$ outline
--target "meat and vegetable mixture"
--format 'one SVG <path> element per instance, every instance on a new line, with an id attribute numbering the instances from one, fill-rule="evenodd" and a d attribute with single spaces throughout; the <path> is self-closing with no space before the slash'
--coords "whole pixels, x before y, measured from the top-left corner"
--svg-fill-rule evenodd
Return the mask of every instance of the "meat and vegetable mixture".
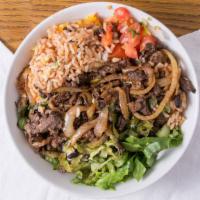
<path id="1" fill-rule="evenodd" d="M 155 163 L 158 153 L 163 150 L 180 145 L 183 139 L 181 126 L 185 119 L 184 115 L 188 102 L 188 92 L 195 92 L 195 88 L 183 72 L 172 52 L 164 47 L 151 33 L 146 25 L 135 20 L 126 8 L 120 7 L 115 10 L 112 17 L 102 19 L 96 14 L 91 15 L 82 20 L 56 25 L 48 29 L 47 36 L 39 40 L 33 50 L 33 55 L 28 65 L 19 76 L 17 86 L 19 93 L 19 99 L 17 103 L 18 125 L 23 131 L 25 136 L 33 149 L 37 152 L 46 160 L 52 164 L 54 169 L 63 172 L 76 173 L 73 183 L 81 183 L 107 189 L 113 188 L 118 183 L 134 177 L 138 182 Z"/>

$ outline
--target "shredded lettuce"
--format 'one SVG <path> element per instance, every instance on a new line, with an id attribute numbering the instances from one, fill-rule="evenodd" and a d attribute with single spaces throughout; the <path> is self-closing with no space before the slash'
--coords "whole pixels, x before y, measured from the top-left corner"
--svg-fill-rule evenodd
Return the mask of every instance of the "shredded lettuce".
<path id="1" fill-rule="evenodd" d="M 86 144 L 78 144 L 73 148 L 65 144 L 63 147 L 62 153 L 44 151 L 44 158 L 51 163 L 54 169 L 59 169 L 63 171 L 76 173 L 73 182 L 77 184 L 84 184 L 98 187 L 102 189 L 115 189 L 116 184 L 127 180 L 133 178 L 139 181 L 143 178 L 147 171 L 153 166 L 160 151 L 180 145 L 183 139 L 183 136 L 179 128 L 170 131 L 165 125 L 159 132 L 158 136 L 152 137 L 146 136 L 141 137 L 141 135 L 135 134 L 135 130 L 137 130 L 139 124 L 143 124 L 140 121 L 133 119 L 131 123 L 132 128 L 130 128 L 128 133 L 124 134 L 123 139 L 120 140 L 125 151 L 118 151 L 117 144 L 118 139 L 113 133 L 105 143 L 97 147 L 93 148 L 88 147 Z M 67 161 L 67 154 L 72 152 L 76 149 L 79 153 L 78 156 Z M 145 122 L 145 127 L 151 127 L 151 122 Z M 137 126 L 133 125 L 137 122 Z"/>
<path id="2" fill-rule="evenodd" d="M 163 113 L 169 114 L 171 112 L 171 108 L 169 104 L 167 104 L 164 108 Z"/>
<path id="3" fill-rule="evenodd" d="M 20 108 L 18 108 L 18 112 L 17 115 L 18 119 L 17 124 L 19 128 L 23 130 L 25 125 L 26 124 L 29 112 L 29 108 L 30 109 L 28 105 L 26 105 Z"/>
<path id="4" fill-rule="evenodd" d="M 139 120 L 137 118 L 133 117 L 132 118 L 130 121 L 129 126 L 130 129 L 135 130 L 136 129 L 138 124 L 139 124 Z"/>
<path id="5" fill-rule="evenodd" d="M 21 117 L 19 118 L 17 123 L 19 128 L 23 130 L 26 123 L 27 119 L 26 117 Z"/>
<path id="6" fill-rule="evenodd" d="M 132 132 L 132 136 L 133 134 L 134 133 L 137 137 L 137 135 L 148 136 L 153 127 L 153 123 L 149 121 L 141 121 L 134 117 L 132 117 L 131 121 L 130 119 L 129 127 L 126 131 Z"/>
<path id="7" fill-rule="evenodd" d="M 130 160 L 126 162 L 126 164 L 119 168 L 117 170 L 110 173 L 106 172 L 108 173 L 103 174 L 103 176 L 95 183 L 95 187 L 96 186 L 103 189 L 114 189 L 114 186 L 115 184 L 120 182 L 124 180 L 124 178 L 128 175 L 132 164 L 131 160 Z"/>
<path id="8" fill-rule="evenodd" d="M 157 98 L 154 96 L 153 96 L 149 99 L 148 104 L 149 102 L 149 107 L 153 110 L 156 106 L 158 102 L 157 103 Z"/>
<path id="9" fill-rule="evenodd" d="M 125 170 L 128 160 L 129 160 L 127 151 L 124 153 L 120 155 L 117 153 L 119 155 L 110 156 L 110 155 L 105 159 L 99 158 L 100 154 L 99 154 L 91 160 L 90 159 L 91 164 L 90 173 L 86 176 L 81 176 L 80 178 L 80 172 L 77 174 L 73 181 L 75 183 L 81 183 L 89 185 L 95 185 L 101 188 L 105 189 L 109 189 L 114 188 L 115 183 L 119 182 L 124 179 L 123 178 L 127 172 L 125 174 Z"/>
<path id="10" fill-rule="evenodd" d="M 46 155 L 45 158 L 52 166 L 54 170 L 57 170 L 59 167 L 59 161 L 57 157 L 54 157 L 50 155 Z"/>
<path id="11" fill-rule="evenodd" d="M 153 123 L 152 123 L 148 121 L 143 121 L 139 123 L 136 129 L 136 132 L 140 134 L 140 135 L 147 136 L 148 136 L 153 127 Z"/>

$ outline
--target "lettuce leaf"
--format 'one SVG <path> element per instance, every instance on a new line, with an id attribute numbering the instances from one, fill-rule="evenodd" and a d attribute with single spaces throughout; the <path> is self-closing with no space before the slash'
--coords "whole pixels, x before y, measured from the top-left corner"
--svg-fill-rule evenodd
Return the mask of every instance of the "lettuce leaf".
<path id="1" fill-rule="evenodd" d="M 138 138 L 134 136 L 130 136 L 127 138 L 126 138 L 125 142 L 122 142 L 123 145 L 127 151 L 135 152 L 136 151 L 144 151 L 145 148 L 149 145 L 150 145 L 147 149 L 148 152 L 148 148 L 153 149 L 153 148 L 157 148 L 160 149 L 156 151 L 158 151 L 170 148 L 175 147 L 181 144 L 183 139 L 183 136 L 180 130 L 176 129 L 177 130 L 173 130 L 173 132 L 167 137 L 148 137 Z M 157 143 L 152 146 L 150 144 L 152 144 L 153 143 Z"/>
<path id="2" fill-rule="evenodd" d="M 137 181 L 141 180 L 143 177 L 146 171 L 147 170 L 145 166 L 138 158 L 137 156 L 134 160 L 133 176 Z"/>
<path id="3" fill-rule="evenodd" d="M 157 156 L 160 151 L 171 148 L 176 147 L 181 144 L 183 140 L 183 135 L 179 128 L 172 130 L 168 137 L 148 137 L 138 138 L 134 136 L 130 136 L 122 143 L 125 149 L 130 152 L 134 153 L 138 152 L 142 153 L 145 159 L 144 164 L 148 167 L 150 167 L 155 163 L 156 159 Z"/>

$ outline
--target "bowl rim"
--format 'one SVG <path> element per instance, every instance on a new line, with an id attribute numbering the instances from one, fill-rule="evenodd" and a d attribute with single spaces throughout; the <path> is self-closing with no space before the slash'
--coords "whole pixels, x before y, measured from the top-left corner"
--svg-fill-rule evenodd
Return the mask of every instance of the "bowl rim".
<path id="1" fill-rule="evenodd" d="M 187 149 L 196 129 L 199 115 L 199 95 L 196 95 L 197 108 L 198 112 L 195 119 L 194 126 L 191 132 L 191 136 L 184 149 L 174 161 L 172 165 L 171 165 L 159 176 L 158 176 L 154 179 L 144 184 L 136 190 L 122 193 L 123 194 L 113 193 L 108 195 L 96 196 L 91 196 L 87 194 L 74 193 L 74 192 L 67 189 L 68 188 L 64 189 L 60 187 L 51 181 L 50 181 L 33 167 L 29 162 L 25 156 L 23 155 L 18 147 L 14 138 L 11 133 L 11 131 L 10 127 L 8 123 L 8 116 L 6 108 L 6 98 L 7 98 L 6 94 L 10 75 L 12 70 L 14 66 L 15 61 L 17 58 L 19 53 L 24 46 L 29 40 L 29 39 L 36 31 L 42 27 L 49 21 L 65 12 L 66 10 L 75 9 L 79 9 L 83 6 L 100 5 L 105 4 L 105 8 L 110 5 L 114 5 L 118 7 L 121 6 L 129 8 L 133 8 L 142 13 L 146 15 L 146 14 L 152 18 L 157 22 L 163 25 L 165 28 L 178 43 L 179 43 L 183 50 L 187 58 L 186 58 L 191 66 L 191 68 L 194 72 L 194 78 L 193 83 L 195 83 L 196 89 L 196 93 L 199 94 L 199 87 L 196 74 L 196 70 L 187 52 L 181 43 L 170 29 L 161 22 L 154 17 L 147 13 L 141 10 L 130 5 L 123 4 L 121 3 L 109 2 L 105 2 L 101 1 L 103 2 L 96 2 L 80 3 L 60 10 L 56 12 L 52 15 L 46 18 L 34 27 L 26 36 L 17 49 L 14 55 L 14 57 L 10 66 L 7 73 L 6 80 L 4 86 L 3 104 L 5 120 L 5 126 L 8 130 L 10 139 L 14 145 L 18 153 L 25 162 L 28 167 L 31 168 L 34 173 L 39 177 L 49 184 L 54 186 L 59 190 L 69 194 L 73 196 L 80 197 L 88 198 L 88 197 L 97 199 L 102 198 L 111 198 L 123 196 L 129 194 L 134 193 L 147 187 L 154 183 L 163 177 L 176 165 Z"/>

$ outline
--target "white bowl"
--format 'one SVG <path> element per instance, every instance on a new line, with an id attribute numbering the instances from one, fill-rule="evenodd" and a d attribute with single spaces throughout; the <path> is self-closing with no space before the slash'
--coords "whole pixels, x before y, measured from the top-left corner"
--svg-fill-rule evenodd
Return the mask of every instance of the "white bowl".
<path id="1" fill-rule="evenodd" d="M 24 40 L 16 51 L 13 62 L 8 74 L 5 91 L 5 103 L 4 103 L 7 126 L 12 139 L 17 148 L 24 159 L 34 170 L 36 172 L 47 181 L 67 193 L 72 193 L 76 195 L 81 195 L 82 197 L 99 198 L 105 198 L 121 196 L 122 195 L 135 192 L 148 186 L 159 179 L 169 171 L 178 161 L 185 151 L 193 135 L 198 116 L 199 104 L 199 91 L 195 71 L 191 61 L 182 45 L 171 31 L 159 21 L 145 13 L 135 8 L 115 3 L 97 2 L 92 3 L 86 3 L 67 8 L 49 17 L 33 29 Z M 189 105 L 185 114 L 187 119 L 182 127 L 184 134 L 184 139 L 183 144 L 179 147 L 164 153 L 153 168 L 145 177 L 142 181 L 138 182 L 134 180 L 130 180 L 124 183 L 117 185 L 116 191 L 103 191 L 97 188 L 81 185 L 75 185 L 70 182 L 73 176 L 69 174 L 62 174 L 56 171 L 53 171 L 49 163 L 42 159 L 31 149 L 20 130 L 16 127 L 17 121 L 15 102 L 16 102 L 18 98 L 16 87 L 16 81 L 17 77 L 21 71 L 27 64 L 31 56 L 31 49 L 39 38 L 45 35 L 48 27 L 55 24 L 68 21 L 80 19 L 91 13 L 97 12 L 104 17 L 112 15 L 112 10 L 107 9 L 110 4 L 114 8 L 121 6 L 127 7 L 134 17 L 140 21 L 143 19 L 151 18 L 150 22 L 151 26 L 159 26 L 161 30 L 156 32 L 157 35 L 162 42 L 175 53 L 180 60 L 182 67 L 192 81 L 197 90 L 195 94 L 189 94 Z"/>

